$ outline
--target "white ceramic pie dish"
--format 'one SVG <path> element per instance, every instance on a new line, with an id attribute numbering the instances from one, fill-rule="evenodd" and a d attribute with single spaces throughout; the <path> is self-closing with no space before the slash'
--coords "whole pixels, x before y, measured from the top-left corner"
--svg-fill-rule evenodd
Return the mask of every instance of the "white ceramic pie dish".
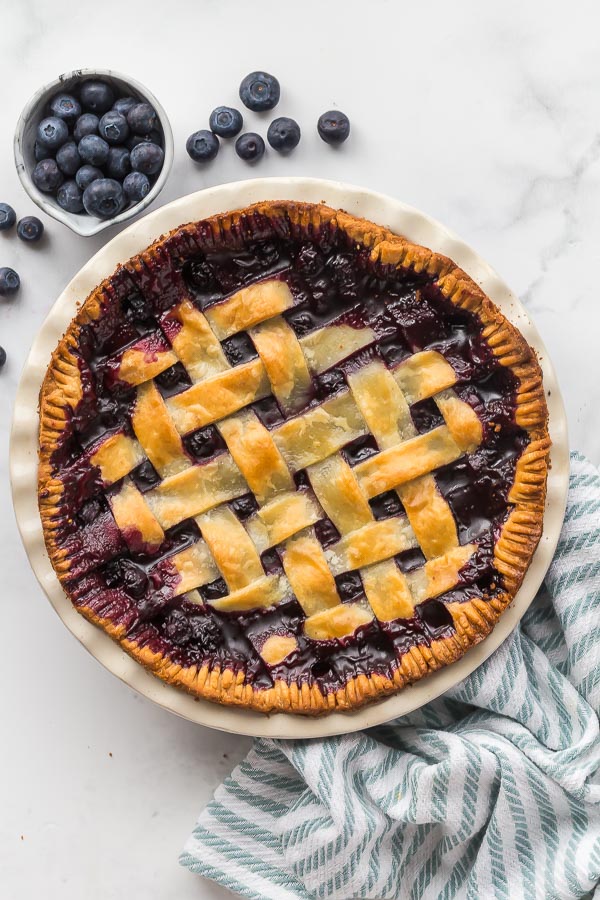
<path id="1" fill-rule="evenodd" d="M 194 193 L 168 204 L 127 228 L 97 253 L 71 281 L 56 302 L 35 339 L 26 363 L 16 398 L 10 449 L 10 471 L 17 522 L 34 572 L 49 599 L 66 626 L 105 667 L 135 690 L 167 709 L 194 722 L 235 733 L 282 738 L 320 737 L 368 728 L 414 710 L 456 685 L 476 668 L 504 641 L 530 605 L 551 561 L 563 521 L 568 485 L 569 463 L 566 415 L 556 376 L 540 336 L 519 301 L 490 267 L 469 247 L 430 217 L 389 197 L 341 183 L 299 178 L 271 178 L 232 183 Z M 286 714 L 264 715 L 255 711 L 224 707 L 191 696 L 153 676 L 130 657 L 104 633 L 78 614 L 62 589 L 46 553 L 37 504 L 38 393 L 53 350 L 76 312 L 76 305 L 121 262 L 142 250 L 161 234 L 184 223 L 267 199 L 288 199 L 325 203 L 371 220 L 454 259 L 473 278 L 512 321 L 538 353 L 543 371 L 550 417 L 549 426 L 553 443 L 543 535 L 519 592 L 488 638 L 456 662 L 396 694 L 357 711 L 335 713 L 316 719 Z"/>

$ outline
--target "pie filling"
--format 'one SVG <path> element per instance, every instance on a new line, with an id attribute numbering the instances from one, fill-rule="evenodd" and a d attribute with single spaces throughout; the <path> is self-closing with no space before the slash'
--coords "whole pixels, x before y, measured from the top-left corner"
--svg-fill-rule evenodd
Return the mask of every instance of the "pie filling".
<path id="1" fill-rule="evenodd" d="M 217 248 L 198 225 L 196 244 L 180 231 L 168 239 L 154 263 L 120 268 L 105 289 L 102 315 L 81 330 L 77 354 L 83 390 L 51 461 L 63 489 L 55 537 L 69 564 L 68 591 L 75 604 L 118 627 L 122 636 L 184 667 L 208 665 L 244 671 L 245 680 L 260 689 L 278 681 L 316 684 L 326 694 L 360 674 L 391 676 L 406 651 L 455 633 L 450 606 L 478 597 L 488 601 L 504 589 L 494 565 L 494 545 L 511 508 L 508 497 L 528 436 L 515 422 L 516 377 L 498 362 L 483 338 L 480 318 L 448 302 L 432 277 L 373 263 L 366 249 L 350 242 L 343 232 L 327 227 L 293 237 L 254 217 L 243 235 L 228 235 Z"/>

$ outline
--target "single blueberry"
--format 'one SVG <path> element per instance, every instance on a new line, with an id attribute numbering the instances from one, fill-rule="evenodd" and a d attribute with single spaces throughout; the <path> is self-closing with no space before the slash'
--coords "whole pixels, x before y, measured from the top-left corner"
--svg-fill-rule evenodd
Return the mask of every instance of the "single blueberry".
<path id="1" fill-rule="evenodd" d="M 147 175 L 152 175 L 157 173 L 162 168 L 164 157 L 164 153 L 161 147 L 156 144 L 144 142 L 136 146 L 131 152 L 130 156 L 131 168 L 135 171 L 139 171 Z"/>
<path id="2" fill-rule="evenodd" d="M 36 140 L 34 144 L 34 156 L 36 163 L 46 159 L 50 158 L 54 156 L 54 151 L 42 144 Z"/>
<path id="3" fill-rule="evenodd" d="M 248 162 L 255 162 L 263 157 L 265 150 L 265 144 L 263 138 L 257 133 L 248 132 L 241 135 L 237 140 L 235 144 L 235 149 L 238 156 L 242 159 Z"/>
<path id="4" fill-rule="evenodd" d="M 64 120 L 54 116 L 43 119 L 39 124 L 37 130 L 37 139 L 42 145 L 54 150 L 59 147 L 67 141 L 69 136 L 68 126 Z"/>
<path id="5" fill-rule="evenodd" d="M 80 190 L 84 191 L 93 181 L 104 177 L 104 173 L 99 168 L 86 164 L 78 170 L 75 176 L 75 180 Z"/>
<path id="6" fill-rule="evenodd" d="M 300 128 L 296 121 L 288 117 L 279 117 L 272 122 L 269 126 L 267 134 L 267 138 L 270 145 L 276 150 L 283 153 L 289 152 L 297 146 L 300 140 L 301 134 Z"/>
<path id="7" fill-rule="evenodd" d="M 69 94 L 64 93 L 55 95 L 50 102 L 50 108 L 52 115 L 63 119 L 69 122 L 73 121 L 81 115 L 81 105 L 75 97 Z"/>
<path id="8" fill-rule="evenodd" d="M 28 216 L 22 218 L 17 225 L 17 234 L 20 239 L 29 243 L 34 243 L 40 240 L 44 232 L 44 225 L 36 216 Z"/>
<path id="9" fill-rule="evenodd" d="M 58 190 L 56 197 L 58 205 L 67 212 L 74 213 L 79 213 L 83 211 L 82 192 L 75 180 L 70 180 L 63 183 Z"/>
<path id="10" fill-rule="evenodd" d="M 85 113 L 78 118 L 74 128 L 73 135 L 74 139 L 78 142 L 87 135 L 98 133 L 99 117 L 92 113 Z"/>
<path id="11" fill-rule="evenodd" d="M 132 108 L 139 103 L 139 100 L 130 96 L 126 96 L 117 99 L 113 105 L 113 109 L 122 115 L 126 117 Z"/>
<path id="12" fill-rule="evenodd" d="M 80 156 L 83 161 L 91 165 L 101 167 L 107 162 L 109 153 L 109 146 L 107 142 L 97 135 L 90 134 L 83 137 L 78 145 L 78 151 Z"/>
<path id="13" fill-rule="evenodd" d="M 117 111 L 111 110 L 103 115 L 99 123 L 99 135 L 103 138 L 110 144 L 114 145 L 121 144 L 126 140 L 129 135 L 129 129 L 126 117 Z"/>
<path id="14" fill-rule="evenodd" d="M 128 174 L 123 181 L 123 188 L 127 198 L 133 202 L 139 202 L 147 195 L 150 189 L 150 183 L 148 177 L 141 172 L 136 171 Z"/>
<path id="15" fill-rule="evenodd" d="M 9 205 L 5 203 L 0 203 L 0 231 L 10 230 L 16 224 L 16 214 L 13 208 Z"/>
<path id="16" fill-rule="evenodd" d="M 62 174 L 55 160 L 51 159 L 46 159 L 38 162 L 32 173 L 32 179 L 36 187 L 41 191 L 47 193 L 54 193 L 64 179 Z"/>
<path id="17" fill-rule="evenodd" d="M 60 170 L 66 175 L 73 176 L 82 165 L 82 161 L 77 148 L 77 144 L 73 141 L 69 141 L 58 150 L 56 156 L 56 162 Z"/>
<path id="18" fill-rule="evenodd" d="M 0 346 L 0 370 L 5 365 L 7 357 L 6 352 L 3 347 Z"/>
<path id="19" fill-rule="evenodd" d="M 207 162 L 215 158 L 218 154 L 220 145 L 217 136 L 208 130 L 202 129 L 189 136 L 186 143 L 186 150 L 191 159 L 197 162 Z"/>
<path id="20" fill-rule="evenodd" d="M 127 121 L 130 128 L 133 133 L 142 135 L 147 133 L 156 128 L 159 123 L 157 115 L 153 107 L 147 103 L 138 103 L 130 109 L 127 115 Z"/>
<path id="21" fill-rule="evenodd" d="M 240 98 L 246 107 L 254 111 L 263 111 L 273 109 L 279 101 L 280 95 L 280 86 L 278 80 L 268 73 L 260 71 L 249 73 L 241 82 L 239 92 Z"/>
<path id="22" fill-rule="evenodd" d="M 160 146 L 162 146 L 163 141 L 161 133 L 156 128 L 145 134 L 135 134 L 130 136 L 125 143 L 125 145 L 130 151 L 139 144 L 144 143 L 154 143 Z"/>
<path id="23" fill-rule="evenodd" d="M 83 205 L 88 214 L 105 219 L 112 218 L 120 212 L 125 204 L 125 198 L 121 184 L 114 179 L 102 178 L 94 181 L 86 188 L 83 194 Z"/>
<path id="24" fill-rule="evenodd" d="M 106 172 L 109 178 L 114 178 L 122 181 L 130 170 L 130 152 L 124 147 L 120 146 L 110 148 L 108 160 L 106 167 Z"/>
<path id="25" fill-rule="evenodd" d="M 209 126 L 212 131 L 219 136 L 225 138 L 230 138 L 235 136 L 241 131 L 243 124 L 243 118 L 240 112 L 233 108 L 225 106 L 221 106 L 214 109 L 209 118 Z"/>
<path id="26" fill-rule="evenodd" d="M 88 80 L 83 83 L 80 92 L 80 96 L 82 105 L 87 110 L 100 115 L 106 112 L 113 106 L 114 98 L 114 93 L 111 87 L 104 82 L 100 81 Z"/>
<path id="27" fill-rule="evenodd" d="M 334 145 L 343 143 L 348 137 L 350 132 L 350 122 L 347 116 L 342 112 L 335 110 L 331 110 L 321 115 L 318 120 L 317 127 L 318 133 L 322 140 L 329 144 Z"/>
<path id="28" fill-rule="evenodd" d="M 0 270 L 0 296 L 7 297 L 15 294 L 19 290 L 20 284 L 20 279 L 18 274 L 12 268 L 6 267 L 2 267 Z"/>

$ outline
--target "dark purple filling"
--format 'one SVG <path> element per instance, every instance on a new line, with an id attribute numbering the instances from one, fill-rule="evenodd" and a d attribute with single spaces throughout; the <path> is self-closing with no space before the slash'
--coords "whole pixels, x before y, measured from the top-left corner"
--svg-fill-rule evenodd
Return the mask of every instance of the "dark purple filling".
<path id="1" fill-rule="evenodd" d="M 182 666 L 212 662 L 244 670 L 248 679 L 265 688 L 279 677 L 316 682 L 324 691 L 335 690 L 356 674 L 378 672 L 390 677 L 399 658 L 416 644 L 427 644 L 454 632 L 446 603 L 491 596 L 503 583 L 493 564 L 493 543 L 509 509 L 507 500 L 517 461 L 526 444 L 526 434 L 515 425 L 515 377 L 499 365 L 482 339 L 479 319 L 447 302 L 430 276 L 373 265 L 367 251 L 349 243 L 346 237 L 330 227 L 318 233 L 254 215 L 218 239 L 206 223 L 198 223 L 194 234 L 178 232 L 157 252 L 156 263 L 120 267 L 104 293 L 104 314 L 82 330 L 79 352 L 83 398 L 72 414 L 52 462 L 65 487 L 56 538 L 71 559 L 73 601 L 125 628 L 129 638 L 167 655 Z M 199 529 L 192 519 L 169 530 L 161 547 L 151 557 L 124 540 L 112 516 L 98 470 L 88 464 L 95 443 L 109 432 L 130 434 L 135 390 L 117 378 L 121 357 L 130 346 L 151 355 L 169 348 L 181 325 L 168 312 L 187 295 L 203 310 L 244 286 L 274 274 L 288 283 L 295 305 L 283 315 L 299 337 L 335 319 L 355 328 L 371 327 L 378 338 L 374 344 L 313 379 L 311 404 L 321 403 L 347 387 L 346 375 L 376 357 L 392 368 L 417 351 L 432 348 L 442 353 L 458 374 L 457 394 L 475 409 L 485 428 L 481 447 L 434 474 L 456 520 L 461 543 L 476 542 L 477 552 L 461 573 L 461 582 L 453 591 L 417 606 L 412 619 L 370 624 L 348 639 L 314 643 L 303 635 L 304 613 L 293 596 L 274 608 L 243 613 L 219 613 L 209 604 L 229 592 L 222 578 L 200 588 L 201 607 L 172 596 L 179 577 L 168 557 L 198 541 Z M 211 425 L 184 436 L 184 446 L 192 462 L 201 465 L 227 450 L 218 428 Z M 269 668 L 258 655 L 268 634 L 294 634 L 299 646 L 283 663 Z M 249 336 L 243 332 L 222 342 L 223 350 L 231 365 L 241 365 L 258 355 Z M 192 384 L 181 362 L 154 378 L 159 391 L 167 399 Z M 444 422 L 433 400 L 413 404 L 410 414 L 418 432 L 426 433 Z M 344 603 L 366 600 L 361 577 L 357 570 L 335 577 L 339 595 Z M 379 452 L 374 438 L 365 436 L 346 445 L 341 452 L 351 467 Z M 403 506 L 392 490 L 369 501 L 377 521 L 403 513 Z M 272 430 L 286 419 L 273 396 L 251 406 L 265 427 Z M 142 493 L 154 489 L 162 479 L 147 459 L 129 475 Z M 325 517 L 314 525 L 317 539 L 326 550 L 341 537 L 332 522 Z M 248 493 L 228 504 L 242 523 L 257 511 L 256 500 Z M 419 549 L 398 554 L 395 562 L 403 572 L 411 572 L 426 563 Z M 266 575 L 283 574 L 280 554 L 275 547 L 260 556 Z M 305 471 L 294 475 L 298 490 L 311 488 Z"/>

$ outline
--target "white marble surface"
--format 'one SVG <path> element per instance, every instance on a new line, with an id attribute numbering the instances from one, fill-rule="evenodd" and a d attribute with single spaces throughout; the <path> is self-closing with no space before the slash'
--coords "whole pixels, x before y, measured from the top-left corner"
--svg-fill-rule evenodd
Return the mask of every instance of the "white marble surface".
<path id="1" fill-rule="evenodd" d="M 77 65 L 111 67 L 137 77 L 155 92 L 170 114 L 177 144 L 173 173 L 158 203 L 202 187 L 255 174 L 291 174 L 338 178 L 392 194 L 440 219 L 474 246 L 521 295 L 535 319 L 557 367 L 567 406 L 572 444 L 600 464 L 600 433 L 595 415 L 600 401 L 600 295 L 596 270 L 600 255 L 600 16 L 594 2 L 565 4 L 506 0 L 501 5 L 473 2 L 409 4 L 393 0 L 347 0 L 247 3 L 242 0 L 170 0 L 156 20 L 148 3 L 105 0 L 101 3 L 31 0 L 18 4 L 0 0 L 0 105 L 4 121 L 0 142 L 0 199 L 14 204 L 20 216 L 37 212 L 22 191 L 12 165 L 12 127 L 25 100 L 41 83 Z M 0 895 L 20 900 L 42 895 L 52 900 L 223 897 L 226 893 L 178 868 L 177 854 L 199 810 L 250 742 L 184 723 L 141 699 L 99 667 L 64 629 L 33 578 L 13 522 L 7 478 L 8 430 L 15 388 L 33 335 L 62 287 L 109 235 L 82 239 L 46 218 L 47 238 L 39 247 L 25 247 L 12 235 L 0 235 L 0 264 L 16 267 L 24 285 L 17 299 L 0 305 L 0 340 L 10 358 L 0 377 L 0 469 L 3 679 L 0 754 Z M 305 131 L 302 143 L 289 160 L 270 155 L 253 169 L 246 169 L 229 147 L 205 170 L 193 165 L 183 151 L 186 135 L 204 125 L 213 105 L 235 101 L 240 77 L 256 67 L 277 73 L 284 87 L 278 113 L 297 117 Z M 352 138 L 339 153 L 321 144 L 313 129 L 318 113 L 334 105 L 346 110 L 353 122 Z"/>

